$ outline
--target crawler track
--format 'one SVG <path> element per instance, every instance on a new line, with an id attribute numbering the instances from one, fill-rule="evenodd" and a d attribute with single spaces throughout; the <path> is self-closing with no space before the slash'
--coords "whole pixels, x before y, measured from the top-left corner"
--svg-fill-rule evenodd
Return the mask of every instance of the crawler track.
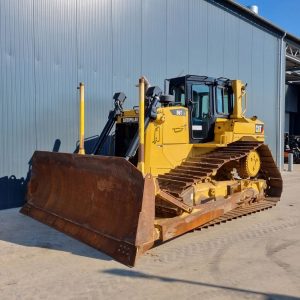
<path id="1" fill-rule="evenodd" d="M 193 185 L 213 179 L 217 179 L 218 174 L 225 171 L 227 167 L 234 165 L 240 165 L 240 160 L 246 157 L 250 151 L 256 150 L 259 154 L 261 161 L 261 168 L 257 177 L 266 180 L 267 186 L 265 193 L 265 199 L 255 203 L 247 208 L 239 208 L 235 213 L 239 212 L 240 216 L 248 214 L 247 212 L 252 212 L 259 211 L 261 207 L 272 207 L 279 199 L 282 192 L 282 180 L 281 175 L 274 161 L 271 153 L 267 145 L 259 142 L 237 141 L 223 148 L 219 148 L 216 150 L 198 157 L 190 158 L 185 161 L 179 166 L 162 175 L 158 175 L 158 180 L 161 190 L 175 197 L 179 200 L 184 202 L 184 196 Z M 228 220 L 231 212 L 221 217 L 223 221 Z"/>
<path id="2" fill-rule="evenodd" d="M 239 141 L 230 144 L 228 147 L 221 148 L 207 154 L 194 158 L 189 158 L 179 166 L 173 169 L 168 173 L 158 176 L 158 181 L 161 189 L 181 199 L 182 194 L 195 183 L 204 182 L 209 178 L 213 177 L 222 167 L 231 162 L 237 162 L 241 159 L 247 156 L 250 151 L 257 150 L 261 159 L 261 169 L 259 177 L 267 180 L 267 185 L 268 187 L 266 192 L 267 196 L 280 197 L 282 190 L 282 179 L 268 147 L 262 143 L 256 142 L 251 142 Z"/>

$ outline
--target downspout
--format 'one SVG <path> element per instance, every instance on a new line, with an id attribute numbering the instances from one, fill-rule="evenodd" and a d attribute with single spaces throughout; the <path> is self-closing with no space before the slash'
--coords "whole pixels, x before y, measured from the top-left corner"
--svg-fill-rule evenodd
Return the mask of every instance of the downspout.
<path id="1" fill-rule="evenodd" d="M 280 40 L 280 50 L 279 71 L 280 77 L 278 91 L 279 96 L 278 99 L 278 133 L 277 137 L 278 137 L 276 146 L 277 150 L 276 152 L 277 156 L 276 158 L 279 169 L 282 170 L 283 168 L 283 134 L 282 136 L 283 130 L 282 132 L 283 126 L 283 121 L 284 117 L 283 113 L 284 107 L 284 95 L 285 77 L 285 73 L 283 69 L 285 60 L 285 53 L 284 40 L 286 36 L 287 32 L 284 32 L 284 33 Z"/>

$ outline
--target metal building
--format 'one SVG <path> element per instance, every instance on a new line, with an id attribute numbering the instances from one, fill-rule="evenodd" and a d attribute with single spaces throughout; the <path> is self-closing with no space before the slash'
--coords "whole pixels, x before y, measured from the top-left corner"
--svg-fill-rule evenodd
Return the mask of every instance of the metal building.
<path id="1" fill-rule="evenodd" d="M 264 121 L 267 140 L 279 165 L 282 161 L 285 81 L 285 53 L 286 41 L 295 46 L 300 46 L 299 40 L 263 19 L 246 8 L 228 0 L 46 0 L 42 1 L 26 0 L 1 0 L 0 5 L 0 100 L 0 142 L 1 146 L 0 167 L 0 208 L 19 206 L 23 201 L 27 175 L 31 156 L 34 150 L 56 150 L 68 152 L 74 151 L 78 137 L 78 99 L 77 88 L 78 82 L 83 81 L 86 86 L 86 137 L 98 135 L 106 120 L 109 110 L 112 106 L 112 96 L 115 91 L 124 91 L 128 97 L 127 106 L 137 105 L 137 90 L 135 86 L 140 75 L 146 75 L 152 84 L 163 86 L 163 79 L 185 74 L 208 75 L 214 77 L 238 78 L 248 83 L 248 115 L 257 114 Z"/>

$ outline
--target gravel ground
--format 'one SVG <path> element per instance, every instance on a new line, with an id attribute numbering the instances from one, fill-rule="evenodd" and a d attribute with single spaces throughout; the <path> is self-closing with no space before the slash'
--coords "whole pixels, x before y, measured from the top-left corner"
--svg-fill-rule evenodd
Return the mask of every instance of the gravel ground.
<path id="1" fill-rule="evenodd" d="M 284 182 L 284 191 L 282 200 L 275 208 L 235 220 L 207 229 L 186 234 L 149 251 L 146 255 L 140 258 L 136 267 L 131 269 L 124 266 L 105 255 L 81 243 L 27 217 L 20 214 L 17 209 L 0 211 L 0 299 L 168 299 L 172 298 L 181 299 L 199 298 L 210 299 L 300 299 L 300 166 L 296 166 L 293 173 L 283 172 Z"/>

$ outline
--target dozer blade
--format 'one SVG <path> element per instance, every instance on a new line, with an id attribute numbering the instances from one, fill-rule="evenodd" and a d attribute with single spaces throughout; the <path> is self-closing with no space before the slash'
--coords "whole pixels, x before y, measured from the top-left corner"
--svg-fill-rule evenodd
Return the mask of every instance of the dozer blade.
<path id="1" fill-rule="evenodd" d="M 133 266 L 137 255 L 142 253 L 151 247 L 154 242 L 155 191 L 153 178 L 149 175 L 144 179 L 141 173 L 130 163 L 122 158 L 36 151 L 33 156 L 32 163 L 32 172 L 27 193 L 27 202 L 21 210 L 22 213 L 27 215 L 92 246 L 102 251 L 126 265 Z"/>

